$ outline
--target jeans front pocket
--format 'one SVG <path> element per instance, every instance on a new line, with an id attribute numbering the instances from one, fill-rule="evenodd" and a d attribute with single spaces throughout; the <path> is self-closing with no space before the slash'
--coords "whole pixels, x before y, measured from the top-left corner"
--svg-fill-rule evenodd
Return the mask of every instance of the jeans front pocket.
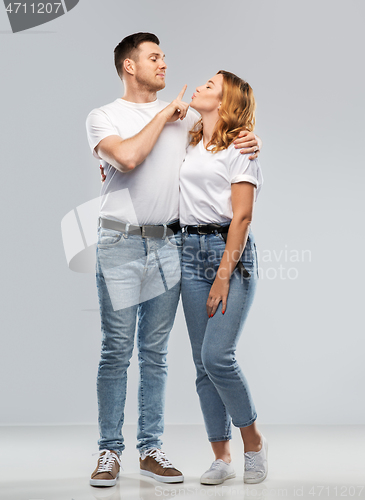
<path id="1" fill-rule="evenodd" d="M 256 265 L 256 270 L 257 278 L 259 278 L 259 270 L 258 259 L 256 245 L 254 242 L 254 249 Z"/>
<path id="2" fill-rule="evenodd" d="M 250 236 L 248 236 L 247 240 L 246 245 L 243 252 L 242 253 L 240 260 L 245 267 L 253 267 L 254 263 L 253 243 L 250 238 Z"/>
<path id="3" fill-rule="evenodd" d="M 124 240 L 124 236 L 122 232 L 114 230 L 104 228 L 100 227 L 99 229 L 98 238 L 98 247 L 101 248 L 106 248 L 113 247 L 117 245 L 122 241 Z"/>
<path id="4" fill-rule="evenodd" d="M 182 233 L 181 232 L 175 233 L 165 237 L 166 244 L 167 243 L 174 247 L 178 248 L 182 248 L 183 243 L 182 238 Z"/>

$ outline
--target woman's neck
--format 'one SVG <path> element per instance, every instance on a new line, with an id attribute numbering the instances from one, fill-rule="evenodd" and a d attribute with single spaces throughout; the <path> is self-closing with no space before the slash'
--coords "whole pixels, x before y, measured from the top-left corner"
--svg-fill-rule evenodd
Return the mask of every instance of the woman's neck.
<path id="1" fill-rule="evenodd" d="M 202 114 L 203 132 L 203 144 L 205 148 L 210 141 L 211 141 L 214 131 L 215 128 L 218 121 L 219 117 L 218 111 L 215 112 L 207 114 Z"/>

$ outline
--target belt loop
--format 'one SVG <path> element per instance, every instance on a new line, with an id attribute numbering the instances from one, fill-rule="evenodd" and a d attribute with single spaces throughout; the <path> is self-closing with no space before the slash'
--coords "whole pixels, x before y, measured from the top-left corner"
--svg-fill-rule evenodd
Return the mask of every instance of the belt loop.
<path id="1" fill-rule="evenodd" d="M 130 223 L 126 223 L 125 228 L 125 237 L 128 238 L 129 236 L 129 231 Z"/>
<path id="2" fill-rule="evenodd" d="M 163 224 L 164 230 L 163 234 L 162 239 L 165 239 L 166 237 L 167 229 L 167 225 L 165 224 Z"/>

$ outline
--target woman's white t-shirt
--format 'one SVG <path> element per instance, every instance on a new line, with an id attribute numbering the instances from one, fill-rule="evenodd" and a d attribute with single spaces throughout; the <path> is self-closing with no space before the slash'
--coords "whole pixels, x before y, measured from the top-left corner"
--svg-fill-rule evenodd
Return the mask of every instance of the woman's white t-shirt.
<path id="1" fill-rule="evenodd" d="M 243 155 L 231 144 L 228 148 L 215 153 L 205 149 L 201 140 L 197 146 L 188 146 L 186 156 L 180 168 L 180 226 L 213 223 L 223 223 L 231 220 L 233 216 L 231 200 L 231 184 L 244 181 L 252 183 L 256 186 L 255 202 L 263 183 L 263 178 L 260 165 L 258 160 L 249 160 L 249 154 Z"/>

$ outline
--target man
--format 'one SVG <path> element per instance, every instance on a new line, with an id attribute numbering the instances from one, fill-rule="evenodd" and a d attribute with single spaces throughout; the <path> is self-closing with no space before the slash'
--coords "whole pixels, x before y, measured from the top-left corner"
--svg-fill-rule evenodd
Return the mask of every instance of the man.
<path id="1" fill-rule="evenodd" d="M 173 466 L 161 449 L 164 420 L 164 399 L 167 371 L 166 357 L 168 337 L 173 325 L 180 292 L 181 233 L 178 219 L 179 168 L 183 160 L 188 142 L 188 134 L 198 118 L 182 100 L 186 85 L 171 104 L 157 100 L 157 92 L 165 87 L 166 64 L 156 36 L 148 33 L 136 33 L 123 39 L 114 51 L 116 69 L 124 84 L 124 97 L 92 111 L 87 118 L 88 140 L 93 153 L 101 162 L 106 175 L 101 194 L 100 222 L 97 252 L 97 281 L 103 338 L 97 383 L 100 439 L 98 464 L 90 479 L 92 486 L 113 486 L 120 470 L 120 455 L 125 447 L 122 433 L 128 368 L 133 349 L 136 323 L 138 318 L 137 339 L 140 376 L 138 399 L 139 413 L 137 434 L 141 473 L 166 483 L 183 481 L 183 474 Z M 258 142 L 252 133 L 240 140 L 249 148 L 248 152 L 256 151 Z"/>

